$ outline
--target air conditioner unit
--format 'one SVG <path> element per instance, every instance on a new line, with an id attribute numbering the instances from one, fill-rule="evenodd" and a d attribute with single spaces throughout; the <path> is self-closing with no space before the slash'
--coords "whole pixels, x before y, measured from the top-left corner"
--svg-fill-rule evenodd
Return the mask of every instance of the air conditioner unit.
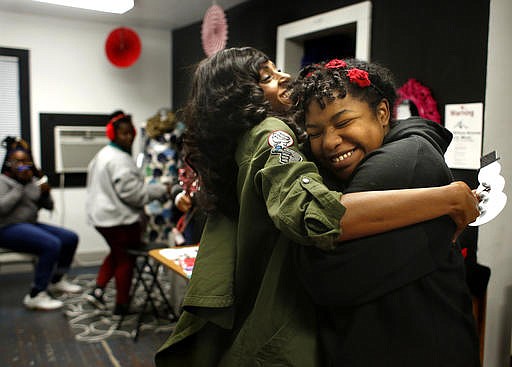
<path id="1" fill-rule="evenodd" d="M 55 157 L 55 171 L 58 173 L 87 172 L 87 167 L 89 163 L 100 149 L 110 142 L 105 135 L 105 126 L 54 126 Z"/>

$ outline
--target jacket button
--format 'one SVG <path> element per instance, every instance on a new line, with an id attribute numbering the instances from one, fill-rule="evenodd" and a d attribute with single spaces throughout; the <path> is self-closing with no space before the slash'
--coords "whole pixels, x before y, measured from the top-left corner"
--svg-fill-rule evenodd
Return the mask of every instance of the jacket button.
<path id="1" fill-rule="evenodd" d="M 302 181 L 304 184 L 308 184 L 310 181 L 310 179 L 306 177 L 304 177 L 303 176 Z"/>

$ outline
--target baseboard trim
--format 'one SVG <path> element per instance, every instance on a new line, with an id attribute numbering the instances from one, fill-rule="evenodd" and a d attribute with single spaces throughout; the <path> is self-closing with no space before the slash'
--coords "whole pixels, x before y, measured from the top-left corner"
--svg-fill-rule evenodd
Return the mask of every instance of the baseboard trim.
<path id="1" fill-rule="evenodd" d="M 108 253 L 108 251 L 94 251 L 96 252 L 91 252 L 77 253 L 75 256 L 75 265 L 73 266 L 94 266 L 101 265 L 102 262 L 105 257 Z"/>

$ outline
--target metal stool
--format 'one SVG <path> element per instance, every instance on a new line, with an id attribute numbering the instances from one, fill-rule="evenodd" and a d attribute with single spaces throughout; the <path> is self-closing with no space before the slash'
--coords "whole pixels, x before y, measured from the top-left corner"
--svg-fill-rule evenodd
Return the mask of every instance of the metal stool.
<path id="1" fill-rule="evenodd" d="M 163 318 L 168 318 L 171 322 L 177 319 L 161 285 L 158 279 L 158 276 L 161 265 L 159 262 L 153 260 L 149 255 L 149 251 L 153 249 L 165 248 L 166 246 L 155 244 L 150 244 L 143 248 L 139 249 L 130 249 L 126 252 L 136 257 L 134 272 L 135 281 L 130 292 L 130 297 L 129 308 L 139 287 L 142 285 L 144 293 L 144 302 L 142 308 L 138 313 L 137 321 L 134 338 L 134 341 L 137 341 L 143 316 L 149 303 L 151 305 L 153 314 L 157 318 L 161 318 L 161 314 L 156 305 L 157 303 L 152 292 L 156 289 L 166 308 L 165 316 Z M 126 315 L 122 315 L 116 328 L 120 328 Z"/>

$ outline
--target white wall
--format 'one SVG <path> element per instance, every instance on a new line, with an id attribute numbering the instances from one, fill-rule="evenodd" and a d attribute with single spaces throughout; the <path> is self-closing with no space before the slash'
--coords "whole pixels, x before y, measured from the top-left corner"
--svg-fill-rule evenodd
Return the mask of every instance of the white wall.
<path id="1" fill-rule="evenodd" d="M 504 210 L 497 218 L 480 228 L 478 241 L 479 247 L 478 258 L 480 263 L 490 266 L 491 270 L 491 277 L 488 290 L 484 363 L 484 367 L 504 367 L 510 365 L 512 313 L 512 227 L 511 223 L 512 213 L 512 158 L 510 102 L 512 98 L 512 74 L 510 69 L 512 57 L 512 43 L 510 39 L 512 32 L 512 2 L 508 0 L 491 0 L 489 34 L 489 40 L 487 74 L 487 85 L 485 107 L 485 117 L 483 151 L 487 152 L 496 150 L 501 157 L 502 175 L 506 181 L 505 192 L 508 196 L 508 203 Z"/>
<path id="2" fill-rule="evenodd" d="M 0 47 L 29 49 L 31 129 L 32 145 L 36 162 L 40 164 L 39 113 L 93 113 L 108 114 L 117 109 L 122 109 L 132 114 L 135 124 L 139 126 L 162 107 L 171 107 L 171 31 L 143 28 L 134 28 L 142 41 L 142 52 L 138 61 L 129 68 L 118 68 L 112 65 L 106 57 L 104 49 L 105 40 L 110 32 L 123 24 L 105 24 L 86 22 L 80 22 L 55 18 L 0 12 Z M 41 211 L 41 220 L 62 224 L 78 232 L 80 239 L 77 259 L 86 258 L 88 254 L 108 250 L 103 240 L 92 227 L 87 225 L 84 210 L 85 188 L 65 189 L 63 193 L 54 188 L 53 195 L 56 202 L 56 210 L 51 216 L 45 211 Z M 134 150 L 138 149 L 139 145 L 137 140 L 134 145 Z"/>

